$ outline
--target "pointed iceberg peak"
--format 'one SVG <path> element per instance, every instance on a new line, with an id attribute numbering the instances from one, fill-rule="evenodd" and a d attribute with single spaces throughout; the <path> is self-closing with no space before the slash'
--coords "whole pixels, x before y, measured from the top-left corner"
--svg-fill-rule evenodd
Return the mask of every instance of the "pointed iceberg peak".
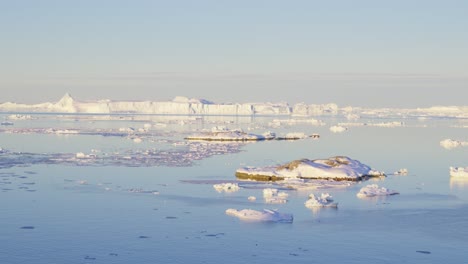
<path id="1" fill-rule="evenodd" d="M 61 100 L 57 102 L 60 104 L 68 104 L 73 103 L 73 97 L 68 93 L 67 93 L 61 98 L 63 99 L 59 99 Z"/>
<path id="2" fill-rule="evenodd" d="M 66 93 L 55 105 L 55 106 L 63 111 L 68 112 L 76 112 L 76 110 L 74 106 L 74 100 L 69 93 Z"/>

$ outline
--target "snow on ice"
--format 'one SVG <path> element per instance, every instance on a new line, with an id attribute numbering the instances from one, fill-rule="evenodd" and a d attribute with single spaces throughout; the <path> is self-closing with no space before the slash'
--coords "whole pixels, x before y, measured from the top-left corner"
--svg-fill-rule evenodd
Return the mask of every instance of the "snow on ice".
<path id="1" fill-rule="evenodd" d="M 467 177 L 468 179 L 468 167 L 450 167 L 450 176 L 455 177 Z"/>
<path id="2" fill-rule="evenodd" d="M 315 196 L 314 194 L 310 194 L 309 197 L 309 199 L 305 202 L 305 206 L 308 208 L 325 207 L 337 207 L 338 203 L 335 203 L 332 197 L 329 193 L 323 193 L 319 196 Z"/>

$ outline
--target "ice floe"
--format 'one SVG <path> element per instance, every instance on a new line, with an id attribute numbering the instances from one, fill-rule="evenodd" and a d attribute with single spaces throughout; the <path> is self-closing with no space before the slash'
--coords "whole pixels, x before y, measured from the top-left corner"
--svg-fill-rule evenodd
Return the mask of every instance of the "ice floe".
<path id="1" fill-rule="evenodd" d="M 371 174 L 373 170 L 368 166 L 358 161 L 345 156 L 338 156 L 325 159 L 308 160 L 308 159 L 296 160 L 286 164 L 278 166 L 260 167 L 247 167 L 241 168 L 236 171 L 236 176 L 239 178 L 247 178 L 261 180 L 282 180 L 286 178 L 317 179 L 326 179 L 343 180 L 356 181 L 360 180 L 365 176 L 372 176 Z"/>
<path id="2" fill-rule="evenodd" d="M 332 197 L 329 193 L 323 193 L 319 196 L 315 196 L 314 194 L 311 194 L 309 195 L 309 199 L 305 202 L 305 206 L 308 208 L 327 207 L 337 207 L 338 203 L 334 202 L 333 198 Z"/>
<path id="3" fill-rule="evenodd" d="M 468 167 L 450 167 L 450 176 L 455 177 L 464 177 L 468 178 Z"/>
<path id="4" fill-rule="evenodd" d="M 221 193 L 222 192 L 228 192 L 226 193 L 236 192 L 240 190 L 240 188 L 238 184 L 236 183 L 221 183 L 219 184 L 214 184 L 213 187 L 216 191 Z"/>
<path id="5" fill-rule="evenodd" d="M 343 126 L 332 126 L 328 129 L 332 132 L 335 133 L 341 133 L 348 130 L 348 128 Z"/>
<path id="6" fill-rule="evenodd" d="M 394 172 L 394 175 L 406 175 L 408 174 L 408 170 L 406 168 L 402 168 L 402 169 L 397 170 L 399 171 Z"/>
<path id="7" fill-rule="evenodd" d="M 263 190 L 263 196 L 266 203 L 275 204 L 279 204 L 286 203 L 287 201 L 288 194 L 285 192 L 279 192 L 278 189 L 271 188 L 267 188 Z"/>
<path id="8" fill-rule="evenodd" d="M 237 210 L 235 209 L 228 209 L 224 212 L 228 215 L 237 217 L 242 220 L 247 221 L 273 222 L 286 223 L 293 223 L 293 214 L 281 213 L 275 210 L 265 209 L 262 211 L 258 211 L 250 209 Z"/>
<path id="9" fill-rule="evenodd" d="M 190 140 L 216 141 L 253 141 L 270 140 L 275 137 L 271 133 L 267 133 L 264 135 L 260 135 L 248 133 L 243 132 L 241 129 L 235 130 L 231 130 L 225 129 L 221 130 L 217 127 L 214 127 L 211 132 L 203 132 L 192 135 L 185 137 L 185 139 Z"/>
<path id="10" fill-rule="evenodd" d="M 361 188 L 357 195 L 360 198 L 370 197 L 379 196 L 383 196 L 399 194 L 397 191 L 388 189 L 384 187 L 380 187 L 376 184 L 371 184 Z"/>
<path id="11" fill-rule="evenodd" d="M 467 141 L 463 141 L 450 139 L 446 139 L 441 141 L 440 142 L 440 146 L 444 147 L 446 149 L 452 149 L 460 147 L 464 147 L 468 146 L 468 142 Z"/>

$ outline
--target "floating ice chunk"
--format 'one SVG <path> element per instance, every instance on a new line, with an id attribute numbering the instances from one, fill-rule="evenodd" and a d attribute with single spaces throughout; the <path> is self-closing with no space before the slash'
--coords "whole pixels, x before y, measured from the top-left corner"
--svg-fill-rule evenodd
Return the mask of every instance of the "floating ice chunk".
<path id="1" fill-rule="evenodd" d="M 75 157 L 80 159 L 85 158 L 87 158 L 88 155 L 87 155 L 82 152 L 77 152 L 79 153 L 76 153 Z"/>
<path id="2" fill-rule="evenodd" d="M 383 196 L 399 194 L 397 191 L 391 190 L 384 187 L 378 188 L 380 187 L 376 184 L 371 184 L 373 185 L 368 185 L 365 187 L 361 188 L 358 194 L 356 195 L 360 198 L 369 197 L 379 196 Z"/>
<path id="3" fill-rule="evenodd" d="M 381 127 L 387 127 L 389 128 L 400 127 L 404 126 L 404 123 L 402 122 L 395 121 L 391 122 L 387 122 L 375 123 L 367 124 L 368 126 Z"/>
<path id="4" fill-rule="evenodd" d="M 290 132 L 283 136 L 278 137 L 277 139 L 280 140 L 295 140 L 308 138 L 309 136 L 302 132 Z"/>
<path id="5" fill-rule="evenodd" d="M 221 183 L 219 184 L 215 184 L 213 185 L 214 189 L 218 192 L 228 192 L 228 193 L 232 192 L 236 192 L 240 190 L 240 188 L 237 183 Z"/>
<path id="6" fill-rule="evenodd" d="M 242 220 L 249 221 L 273 222 L 288 223 L 293 223 L 293 214 L 280 213 L 275 210 L 264 209 L 263 211 L 258 211 L 250 209 L 237 210 L 235 209 L 228 209 L 224 212 L 228 215 L 237 217 Z"/>
<path id="7" fill-rule="evenodd" d="M 406 168 L 402 168 L 402 169 L 397 170 L 399 171 L 394 172 L 394 175 L 406 175 L 408 174 L 408 170 Z"/>
<path id="8" fill-rule="evenodd" d="M 144 126 L 145 129 L 149 129 L 153 126 L 151 124 L 147 123 L 145 123 Z"/>
<path id="9" fill-rule="evenodd" d="M 440 146 L 444 147 L 445 148 L 450 150 L 451 149 L 459 147 L 463 147 L 468 146 L 468 142 L 461 141 L 457 140 L 450 139 L 447 139 L 440 141 Z"/>
<path id="10" fill-rule="evenodd" d="M 455 177 L 467 177 L 468 179 L 468 167 L 450 167 L 450 176 Z"/>
<path id="11" fill-rule="evenodd" d="M 346 119 L 349 120 L 356 120 L 360 119 L 360 116 L 356 114 L 349 114 L 345 115 Z"/>
<path id="12" fill-rule="evenodd" d="M 310 194 L 309 197 L 309 199 L 305 202 L 305 206 L 308 208 L 325 207 L 334 207 L 336 208 L 338 204 L 334 202 L 332 196 L 328 193 L 322 193 L 321 196 L 315 196 L 314 194 Z"/>
<path id="13" fill-rule="evenodd" d="M 385 172 L 372 169 L 372 170 L 369 171 L 368 174 L 370 176 L 376 177 L 385 176 Z"/>
<path id="14" fill-rule="evenodd" d="M 263 196 L 266 203 L 275 204 L 279 204 L 286 203 L 287 201 L 288 194 L 284 192 L 278 192 L 278 190 L 273 188 L 267 188 L 263 190 Z"/>
<path id="15" fill-rule="evenodd" d="M 341 133 L 348 130 L 348 128 L 341 126 L 331 126 L 330 129 L 331 132 L 336 133 Z"/>
<path id="16" fill-rule="evenodd" d="M 361 180 L 363 176 L 373 176 L 369 174 L 372 171 L 370 167 L 358 161 L 345 156 L 337 156 L 326 159 L 309 160 L 309 159 L 296 160 L 281 166 L 256 167 L 247 167 L 241 168 L 236 171 L 236 176 L 239 178 L 247 178 L 261 180 L 281 180 L 287 178 L 316 179 L 324 179 L 345 180 L 356 181 Z"/>
<path id="17" fill-rule="evenodd" d="M 142 139 L 138 137 L 137 137 L 133 139 L 133 142 L 136 143 L 141 143 L 142 141 Z"/>
<path id="18" fill-rule="evenodd" d="M 34 118 L 30 115 L 13 114 L 7 117 L 7 119 L 12 120 L 30 120 Z"/>
<path id="19" fill-rule="evenodd" d="M 254 196 L 249 196 L 248 199 L 250 201 L 256 201 L 256 197 Z"/>
<path id="20" fill-rule="evenodd" d="M 246 133 L 241 130 L 224 130 L 228 128 L 222 127 L 214 127 L 211 132 L 204 132 L 189 136 L 184 139 L 190 140 L 194 140 L 217 141 L 253 141 L 270 140 L 274 138 L 269 134 L 261 135 Z"/>

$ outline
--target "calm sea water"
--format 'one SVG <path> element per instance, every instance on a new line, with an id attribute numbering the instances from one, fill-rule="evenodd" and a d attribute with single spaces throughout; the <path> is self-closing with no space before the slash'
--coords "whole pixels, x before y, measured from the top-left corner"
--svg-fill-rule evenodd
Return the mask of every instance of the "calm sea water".
<path id="1" fill-rule="evenodd" d="M 275 118 L 206 117 L 196 120 L 186 117 L 139 117 L 133 120 L 127 116 L 121 120 L 97 120 L 84 116 L 72 117 L 68 116 L 42 115 L 33 120 L 13 120 L 14 125 L 0 129 L 49 128 L 78 128 L 82 130 L 113 129 L 124 127 L 142 128 L 145 123 L 158 124 L 152 131 L 152 142 L 145 140 L 138 144 L 124 137 L 93 135 L 61 135 L 38 133 L 0 133 L 0 147 L 12 152 L 35 153 L 39 155 L 90 152 L 95 149 L 108 153 L 147 149 L 175 149 L 171 142 L 182 142 L 184 136 L 198 129 L 221 125 L 261 133 L 269 130 L 279 133 L 293 132 L 320 133 L 320 140 L 278 141 L 250 143 L 240 147 L 240 152 L 216 155 L 194 162 L 193 166 L 184 167 L 164 166 L 109 166 L 102 164 L 87 166 L 41 163 L 0 169 L 0 263 L 278 263 L 282 262 L 305 263 L 459 263 L 466 261 L 466 245 L 468 234 L 468 180 L 450 179 L 448 166 L 468 166 L 468 147 L 446 150 L 438 144 L 445 138 L 467 140 L 466 121 L 441 119 L 415 120 L 395 120 L 405 122 L 405 126 L 392 128 L 357 126 L 339 134 L 330 133 L 329 126 L 345 120 L 323 119 L 325 126 L 315 126 L 304 124 L 272 128 L 267 125 Z M 282 204 L 264 204 L 261 188 L 245 188 L 233 193 L 217 193 L 212 186 L 213 182 L 233 181 L 235 169 L 245 165 L 260 166 L 278 164 L 301 158 L 325 158 L 336 155 L 346 155 L 387 173 L 406 167 L 409 172 L 406 176 L 389 176 L 384 179 L 362 182 L 343 189 L 326 189 L 339 204 L 337 209 L 310 210 L 303 205 L 309 194 L 323 191 L 289 191 L 288 203 Z M 261 210 L 266 207 L 295 215 L 293 224 L 243 222 L 224 213 L 228 208 Z M 360 188 L 373 183 L 399 191 L 400 195 L 371 199 L 360 199 L 355 196 Z M 376 119 L 355 122 L 377 122 L 396 121 Z M 246 199 L 251 195 L 258 197 L 254 203 Z"/>

